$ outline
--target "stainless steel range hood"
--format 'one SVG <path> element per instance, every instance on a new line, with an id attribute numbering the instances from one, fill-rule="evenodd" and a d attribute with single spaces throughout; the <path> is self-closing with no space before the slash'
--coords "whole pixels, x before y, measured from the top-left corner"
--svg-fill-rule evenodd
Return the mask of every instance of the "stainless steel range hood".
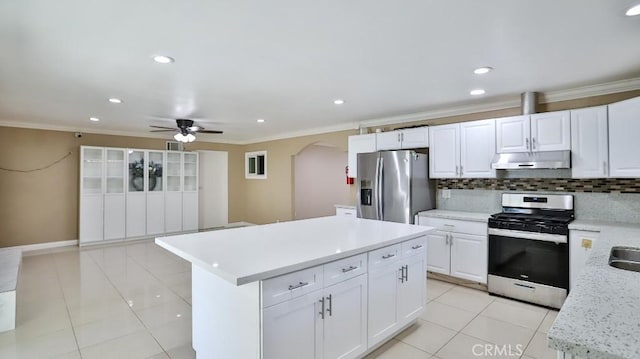
<path id="1" fill-rule="evenodd" d="M 570 164 L 570 151 L 566 150 L 567 151 L 558 151 L 538 152 L 530 153 L 526 152 L 522 153 L 506 153 L 498 154 L 493 158 L 492 168 L 497 169 L 562 169 L 571 168 Z"/>
<path id="2" fill-rule="evenodd" d="M 527 152 L 502 153 L 497 154 L 492 161 L 492 168 L 495 169 L 564 169 L 571 168 L 571 155 L 569 150 L 564 151 Z M 521 107 L 523 115 L 536 113 L 536 107 L 538 100 L 538 94 L 535 92 L 526 92 L 521 94 Z"/>

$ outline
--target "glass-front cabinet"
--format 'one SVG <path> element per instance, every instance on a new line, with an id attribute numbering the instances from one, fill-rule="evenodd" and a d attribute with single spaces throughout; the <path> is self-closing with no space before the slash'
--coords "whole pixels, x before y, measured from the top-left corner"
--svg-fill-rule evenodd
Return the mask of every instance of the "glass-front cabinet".
<path id="1" fill-rule="evenodd" d="M 167 173 L 166 177 L 167 181 L 167 191 L 172 192 L 178 192 L 182 190 L 181 185 L 181 166 L 182 168 L 181 159 L 181 152 L 167 152 Z"/>
<path id="2" fill-rule="evenodd" d="M 82 189 L 84 194 L 102 194 L 103 172 L 103 148 L 87 147 L 83 147 L 82 152 Z"/>
<path id="3" fill-rule="evenodd" d="M 197 191 L 198 167 L 198 158 L 197 153 L 184 153 L 184 172 L 184 191 Z"/>
<path id="4" fill-rule="evenodd" d="M 121 149 L 116 149 L 108 148 L 106 151 L 106 193 L 124 193 L 125 175 L 125 159 L 124 155 L 125 151 Z"/>
<path id="5" fill-rule="evenodd" d="M 105 148 L 105 178 L 106 182 L 103 207 L 104 209 L 104 226 L 103 237 L 105 240 L 124 239 L 126 235 L 125 231 L 126 215 L 126 196 L 125 187 L 127 180 L 127 173 L 126 168 L 127 164 L 126 153 L 126 149 L 116 148 Z"/>
<path id="6" fill-rule="evenodd" d="M 160 192 L 164 190 L 163 183 L 164 152 L 152 151 L 148 151 L 148 191 L 153 192 Z"/>
<path id="7" fill-rule="evenodd" d="M 145 186 L 145 181 L 144 164 L 145 160 L 144 151 L 138 150 L 128 150 L 128 192 L 140 192 L 144 191 Z"/>

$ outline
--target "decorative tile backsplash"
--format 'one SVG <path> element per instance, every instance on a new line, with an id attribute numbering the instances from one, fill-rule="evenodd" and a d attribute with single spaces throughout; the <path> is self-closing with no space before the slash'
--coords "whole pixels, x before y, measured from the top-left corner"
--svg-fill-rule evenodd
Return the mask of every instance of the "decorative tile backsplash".
<path id="1" fill-rule="evenodd" d="M 436 180 L 438 189 L 476 189 L 510 191 L 551 191 L 574 192 L 607 193 L 640 193 L 640 178 L 618 178 L 596 179 L 542 178 L 511 178 L 507 179 L 440 179 Z"/>

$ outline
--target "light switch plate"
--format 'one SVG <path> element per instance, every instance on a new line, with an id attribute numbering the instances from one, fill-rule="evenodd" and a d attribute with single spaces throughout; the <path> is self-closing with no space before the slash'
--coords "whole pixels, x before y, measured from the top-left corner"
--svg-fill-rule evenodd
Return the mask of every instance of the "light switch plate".
<path id="1" fill-rule="evenodd" d="M 442 198 L 449 199 L 447 198 L 451 198 L 451 190 L 449 189 L 446 189 L 442 190 Z"/>

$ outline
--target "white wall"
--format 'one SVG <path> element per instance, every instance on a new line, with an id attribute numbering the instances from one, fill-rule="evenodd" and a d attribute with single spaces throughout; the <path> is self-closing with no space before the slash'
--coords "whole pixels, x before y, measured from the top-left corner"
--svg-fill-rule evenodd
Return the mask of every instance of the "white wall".
<path id="1" fill-rule="evenodd" d="M 347 204 L 351 203 L 350 186 L 346 184 L 345 173 L 345 167 L 347 163 L 347 152 L 337 148 L 323 145 L 310 145 L 294 157 L 294 205 L 295 219 L 303 219 L 336 214 L 334 204 Z"/>

